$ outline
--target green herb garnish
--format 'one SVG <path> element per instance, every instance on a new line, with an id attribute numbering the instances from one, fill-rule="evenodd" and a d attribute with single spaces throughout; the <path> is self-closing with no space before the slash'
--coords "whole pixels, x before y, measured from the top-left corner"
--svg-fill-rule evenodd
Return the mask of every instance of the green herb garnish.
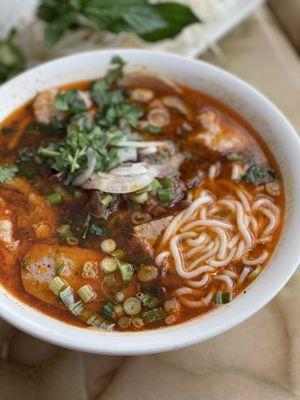
<path id="1" fill-rule="evenodd" d="M 13 165 L 6 165 L 0 166 L 0 183 L 7 183 L 13 179 L 18 171 L 18 167 L 12 164 Z"/>
<path id="2" fill-rule="evenodd" d="M 100 311 L 100 315 L 106 319 L 110 321 L 114 321 L 115 319 L 114 317 L 115 303 L 111 301 L 108 301 L 101 307 Z"/>
<path id="3" fill-rule="evenodd" d="M 145 40 L 150 41 L 156 41 L 176 36 L 186 26 L 200 21 L 191 10 L 188 6 L 173 2 L 169 2 L 162 4 L 152 4 L 147 0 L 115 0 L 111 1 L 103 0 L 87 0 L 83 1 L 79 0 L 42 0 L 38 8 L 37 13 L 38 17 L 47 23 L 45 30 L 45 37 L 48 44 L 52 45 L 62 38 L 65 32 L 75 30 L 81 28 L 88 28 L 95 31 L 109 31 L 115 33 L 127 31 L 128 32 L 134 32 Z"/>
<path id="4" fill-rule="evenodd" d="M 275 173 L 269 166 L 256 164 L 252 164 L 248 169 L 246 173 L 240 178 L 244 181 L 257 186 L 274 180 L 276 179 L 276 175 Z"/>

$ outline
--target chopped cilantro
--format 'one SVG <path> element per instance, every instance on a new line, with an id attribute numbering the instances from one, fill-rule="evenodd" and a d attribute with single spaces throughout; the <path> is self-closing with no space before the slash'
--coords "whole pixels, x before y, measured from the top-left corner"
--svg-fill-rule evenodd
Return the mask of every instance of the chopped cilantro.
<path id="1" fill-rule="evenodd" d="M 108 236 L 109 234 L 109 229 L 105 226 L 100 226 L 94 223 L 91 223 L 89 229 L 90 234 L 97 236 Z"/>
<path id="2" fill-rule="evenodd" d="M 71 114 L 77 114 L 75 113 L 86 111 L 87 109 L 86 103 L 82 97 L 76 89 L 72 89 L 65 92 L 64 93 L 60 92 L 56 95 L 55 101 L 55 105 L 57 110 L 67 112 Z"/>
<path id="3" fill-rule="evenodd" d="M 274 180 L 276 179 L 276 175 L 275 173 L 269 166 L 256 164 L 252 164 L 248 169 L 246 173 L 240 178 L 244 181 L 257 186 Z"/>
<path id="4" fill-rule="evenodd" d="M 12 180 L 16 174 L 18 170 L 17 166 L 13 165 L 5 165 L 1 166 L 0 167 L 0 183 L 6 183 Z"/>

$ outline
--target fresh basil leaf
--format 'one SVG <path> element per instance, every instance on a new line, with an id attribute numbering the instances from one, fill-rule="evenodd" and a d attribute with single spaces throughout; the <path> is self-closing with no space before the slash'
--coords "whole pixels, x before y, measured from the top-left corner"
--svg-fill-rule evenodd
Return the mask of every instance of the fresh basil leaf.
<path id="1" fill-rule="evenodd" d="M 156 11 L 166 22 L 166 27 L 164 28 L 158 29 L 143 35 L 141 35 L 144 40 L 152 42 L 174 37 L 177 35 L 187 26 L 194 23 L 201 22 L 199 19 L 188 6 L 171 2 L 167 3 L 164 3 L 152 5 Z"/>
<path id="2" fill-rule="evenodd" d="M 128 24 L 132 29 L 135 32 L 139 35 L 143 35 L 151 33 L 154 31 L 167 28 L 168 24 L 164 18 L 158 13 L 156 11 L 152 6 L 145 6 L 141 7 L 134 7 L 130 8 L 124 13 L 123 18 Z"/>

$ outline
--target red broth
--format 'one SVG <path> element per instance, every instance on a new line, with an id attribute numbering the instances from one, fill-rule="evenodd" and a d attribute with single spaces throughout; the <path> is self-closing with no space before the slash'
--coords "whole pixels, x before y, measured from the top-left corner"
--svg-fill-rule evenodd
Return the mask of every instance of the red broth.
<path id="1" fill-rule="evenodd" d="M 115 83 L 95 100 L 92 82 L 78 83 L 58 90 L 64 94 L 74 88 L 73 99 L 60 98 L 59 111 L 54 106 L 55 96 L 47 94 L 39 109 L 35 99 L 14 113 L 1 124 L 1 155 L 0 192 L 0 253 L 2 258 L 0 281 L 17 298 L 47 314 L 68 323 L 84 326 L 95 325 L 105 329 L 128 330 L 136 331 L 176 324 L 203 314 L 243 293 L 269 261 L 281 232 L 284 210 L 284 196 L 280 171 L 268 147 L 256 131 L 233 109 L 199 91 L 176 83 L 172 86 L 159 77 L 137 75 Z M 89 115 L 93 129 L 98 126 L 106 133 L 115 124 L 128 142 L 167 142 L 167 149 L 153 146 L 138 148 L 136 159 L 123 162 L 126 168 L 137 162 L 147 165 L 159 165 L 160 171 L 150 184 L 135 192 L 114 194 L 98 189 L 72 185 L 72 180 L 89 167 L 85 153 L 81 156 L 79 170 L 72 175 L 68 165 L 62 161 L 68 154 L 63 141 L 67 135 L 72 136 L 82 114 Z M 100 172 L 107 174 L 119 165 L 112 152 L 102 158 Z M 52 149 L 52 143 L 62 143 L 55 160 L 39 149 Z M 60 293 L 71 289 L 72 304 L 68 306 Z M 123 96 L 116 107 L 107 91 Z M 53 291 L 49 287 L 55 277 L 61 285 Z M 90 97 L 85 107 L 77 98 L 82 95 Z M 204 202 L 188 214 L 200 197 Z M 52 117 L 48 121 L 38 113 L 44 111 Z M 7 178 L 7 168 L 16 167 L 11 176 Z M 105 144 L 107 152 L 114 148 L 114 144 Z M 179 222 L 169 229 L 176 215 Z M 94 145 L 99 150 L 99 141 Z"/>

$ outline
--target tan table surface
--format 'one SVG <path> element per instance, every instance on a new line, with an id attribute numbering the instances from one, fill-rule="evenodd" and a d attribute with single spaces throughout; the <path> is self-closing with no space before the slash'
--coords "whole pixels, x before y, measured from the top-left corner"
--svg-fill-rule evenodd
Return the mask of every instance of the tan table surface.
<path id="1" fill-rule="evenodd" d="M 57 348 L 43 343 L 24 334 L 12 330 L 0 321 L 0 340 L 5 330 L 9 333 L 8 347 L 1 354 L 9 358 L 0 362 L 0 400 L 7 400 L 57 400 L 70 399 L 75 400 L 106 399 L 121 400 L 184 399 L 217 400 L 221 399 L 240 400 L 285 400 L 300 399 L 300 281 L 298 273 L 281 293 L 266 307 L 243 324 L 216 338 L 189 348 L 158 355 L 143 357 L 113 357 L 89 355 Z M 292 48 L 266 9 L 262 7 L 257 13 L 220 42 L 221 58 L 210 51 L 202 57 L 236 74 L 255 86 L 272 99 L 300 131 L 300 63 Z M 36 366 L 36 358 L 40 359 L 40 365 Z"/>

